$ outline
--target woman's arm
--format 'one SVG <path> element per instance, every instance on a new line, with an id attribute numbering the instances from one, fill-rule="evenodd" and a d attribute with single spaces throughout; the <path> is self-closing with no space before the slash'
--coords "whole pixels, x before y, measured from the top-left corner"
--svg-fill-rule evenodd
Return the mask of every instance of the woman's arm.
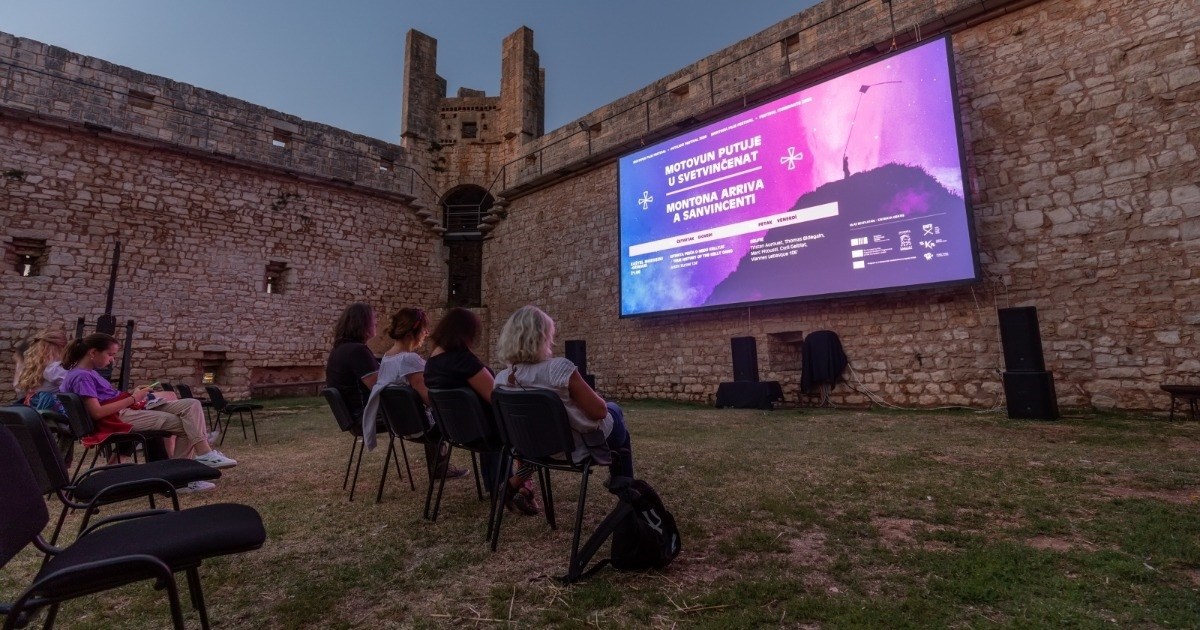
<path id="1" fill-rule="evenodd" d="M 590 419 L 596 421 L 602 420 L 608 413 L 607 405 L 603 399 L 590 387 L 576 369 L 571 375 L 568 384 L 569 395 L 572 402 Z"/>
<path id="2" fill-rule="evenodd" d="M 494 376 L 485 366 L 477 373 L 468 379 L 468 383 L 473 390 L 485 401 L 490 404 L 491 400 L 492 391 L 495 385 Z"/>
<path id="3" fill-rule="evenodd" d="M 111 401 L 102 405 L 99 400 L 93 397 L 82 397 L 84 406 L 93 420 L 97 420 L 101 418 L 131 407 L 134 403 L 145 399 L 149 391 L 147 387 L 139 387 L 132 392 L 130 397 Z"/>
<path id="4" fill-rule="evenodd" d="M 426 406 L 430 405 L 429 391 L 426 386 L 423 372 L 413 372 L 407 376 L 410 387 L 417 392 Z"/>
<path id="5" fill-rule="evenodd" d="M 374 371 L 367 374 L 361 377 L 361 381 L 368 389 L 373 388 L 376 383 L 378 379 L 378 371 Z"/>

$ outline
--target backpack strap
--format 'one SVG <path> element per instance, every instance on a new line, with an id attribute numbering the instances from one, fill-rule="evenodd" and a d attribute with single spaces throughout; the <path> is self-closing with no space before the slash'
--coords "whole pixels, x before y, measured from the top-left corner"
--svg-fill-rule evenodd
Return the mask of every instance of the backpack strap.
<path id="1" fill-rule="evenodd" d="M 578 552 L 575 564 L 570 566 L 567 574 L 559 578 L 563 583 L 569 584 L 581 580 L 590 576 L 610 562 L 610 558 L 603 559 L 590 569 L 583 570 L 612 534 L 619 523 L 633 512 L 633 506 L 622 500 L 617 505 L 603 520 Z"/>

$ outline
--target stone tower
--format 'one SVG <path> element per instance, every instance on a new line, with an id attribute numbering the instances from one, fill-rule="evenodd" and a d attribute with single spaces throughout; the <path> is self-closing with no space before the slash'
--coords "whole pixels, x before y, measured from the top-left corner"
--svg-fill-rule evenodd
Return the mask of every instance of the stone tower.
<path id="1" fill-rule="evenodd" d="M 499 96 L 489 96 L 480 90 L 460 88 L 455 96 L 447 96 L 447 81 L 436 73 L 437 42 L 434 38 L 411 29 L 406 36 L 401 144 L 407 148 L 430 196 L 438 200 L 442 232 L 449 253 L 449 305 L 480 306 L 482 239 L 504 216 L 505 201 L 497 197 L 514 167 L 506 166 L 519 156 L 523 146 L 544 134 L 544 73 L 533 45 L 533 31 L 523 26 L 505 38 L 502 46 L 501 87 Z"/>

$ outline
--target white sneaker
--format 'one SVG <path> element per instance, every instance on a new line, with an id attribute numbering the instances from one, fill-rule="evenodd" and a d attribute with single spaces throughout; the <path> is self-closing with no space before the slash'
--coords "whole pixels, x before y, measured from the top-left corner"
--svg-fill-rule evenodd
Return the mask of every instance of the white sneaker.
<path id="1" fill-rule="evenodd" d="M 214 449 L 207 453 L 195 456 L 195 461 L 199 462 L 212 467 L 220 469 L 236 466 L 238 462 L 236 460 L 227 457 L 218 450 Z"/>
<path id="2" fill-rule="evenodd" d="M 214 429 L 208 433 L 206 437 L 207 441 L 210 445 L 216 444 L 220 437 L 221 433 L 219 429 Z"/>
<path id="3" fill-rule="evenodd" d="M 197 492 L 201 492 L 213 490 L 216 488 L 216 484 L 206 481 L 201 480 L 190 482 L 187 486 L 175 489 L 177 494 L 188 494 Z"/>

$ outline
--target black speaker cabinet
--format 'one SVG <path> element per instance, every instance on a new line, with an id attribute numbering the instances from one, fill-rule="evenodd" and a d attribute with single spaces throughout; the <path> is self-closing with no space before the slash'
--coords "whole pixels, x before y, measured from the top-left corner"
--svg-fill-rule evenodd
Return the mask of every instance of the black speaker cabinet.
<path id="1" fill-rule="evenodd" d="M 1055 420 L 1059 418 L 1059 413 L 1052 373 L 1042 371 L 1040 372 L 1004 372 L 1003 379 L 1009 419 L 1032 419 Z"/>
<path id="2" fill-rule="evenodd" d="M 1006 372 L 1045 372 L 1045 365 L 1036 308 L 1034 307 L 999 308 L 998 315 Z"/>
<path id="3" fill-rule="evenodd" d="M 565 343 L 565 352 L 566 358 L 575 364 L 580 374 L 588 375 L 587 365 L 586 340 L 567 340 Z"/>
<path id="4" fill-rule="evenodd" d="M 731 350 L 733 362 L 733 373 L 735 382 L 759 382 L 756 341 L 754 336 L 731 338 Z"/>

